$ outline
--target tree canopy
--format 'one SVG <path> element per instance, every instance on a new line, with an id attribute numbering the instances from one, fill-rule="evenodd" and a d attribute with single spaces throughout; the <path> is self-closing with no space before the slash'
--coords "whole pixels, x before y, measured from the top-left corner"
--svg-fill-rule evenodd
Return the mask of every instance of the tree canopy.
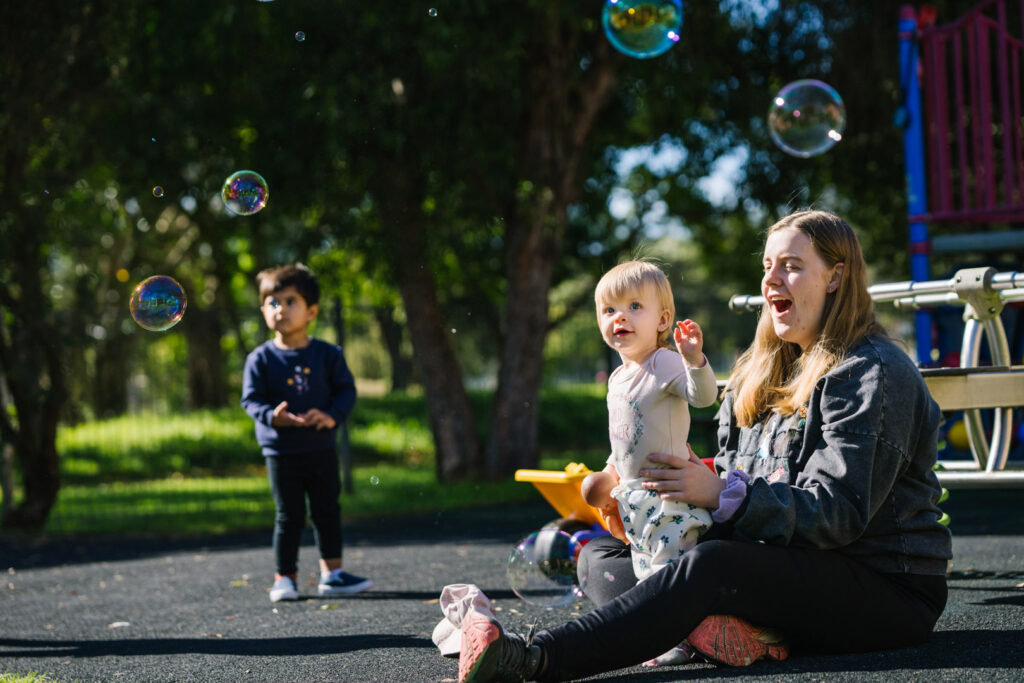
<path id="1" fill-rule="evenodd" d="M 172 408 L 233 404 L 241 359 L 264 334 L 254 321 L 254 274 L 264 267 L 301 259 L 319 270 L 339 330 L 356 315 L 377 326 L 396 386 L 406 386 L 414 369 L 428 396 L 440 478 L 497 477 L 537 462 L 536 416 L 548 332 L 574 311 L 592 308 L 588 290 L 599 273 L 665 230 L 690 246 L 715 294 L 757 288 L 756 254 L 764 226 L 793 207 L 811 205 L 839 211 L 859 229 L 881 274 L 905 276 L 903 165 L 899 131 L 891 122 L 899 97 L 895 5 L 835 0 L 687 3 L 681 41 L 660 58 L 632 60 L 613 49 L 601 30 L 600 3 L 470 0 L 430 12 L 415 3 L 266 2 L 74 3 L 52 1 L 3 5 L 0 109 L 0 241 L 0 361 L 3 439 L 15 447 L 24 489 L 23 504 L 5 518 L 12 525 L 39 524 L 58 493 L 59 471 L 53 440 L 57 423 L 127 411 L 133 375 L 161 372 L 153 341 L 128 318 L 127 301 L 134 283 L 153 273 L 173 274 L 190 294 L 185 319 L 160 347 L 188 380 L 165 383 Z M 849 126 L 842 144 L 813 160 L 788 157 L 770 143 L 764 119 L 772 94 L 789 81 L 807 77 L 826 79 L 845 97 Z M 240 168 L 259 171 L 270 183 L 269 205 L 254 216 L 231 216 L 219 201 L 223 179 Z M 469 348 L 496 383 L 489 435 L 481 441 L 466 391 Z M 558 313 L 551 307 L 551 291 L 571 281 L 580 283 Z M 734 166 L 722 198 L 708 192 L 708 177 Z M 970 4 L 940 2 L 940 17 L 953 18 Z M 687 298 L 724 317 L 724 301 Z M 628 150 L 647 149 L 646 162 L 627 168 Z M 742 343 L 724 322 L 722 338 Z M 611 211 L 616 196 L 629 210 Z"/>

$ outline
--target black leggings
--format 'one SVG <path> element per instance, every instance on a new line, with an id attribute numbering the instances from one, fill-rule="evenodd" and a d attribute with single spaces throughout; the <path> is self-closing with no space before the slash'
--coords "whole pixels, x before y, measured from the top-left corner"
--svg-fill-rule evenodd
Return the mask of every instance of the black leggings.
<path id="1" fill-rule="evenodd" d="M 538 681 L 569 680 L 635 665 L 661 654 L 680 643 L 708 614 L 727 614 L 742 617 L 757 625 L 779 628 L 793 649 L 825 653 L 845 653 L 911 646 L 925 641 L 945 606 L 947 594 L 945 576 L 881 574 L 840 553 L 729 540 L 706 540 L 684 555 L 678 563 L 658 571 L 640 584 L 636 584 L 628 547 L 612 537 L 602 537 L 584 547 L 578 567 L 583 590 L 599 607 L 564 626 L 537 633 L 535 641 L 547 655 L 547 669 Z"/>
<path id="2" fill-rule="evenodd" d="M 304 453 L 286 454 L 266 457 L 267 470 L 276 510 L 273 544 L 277 574 L 296 574 L 301 536 L 306 524 L 307 498 L 315 536 L 321 558 L 328 559 L 341 557 L 342 539 L 339 498 L 340 484 L 337 456 L 333 450 Z"/>

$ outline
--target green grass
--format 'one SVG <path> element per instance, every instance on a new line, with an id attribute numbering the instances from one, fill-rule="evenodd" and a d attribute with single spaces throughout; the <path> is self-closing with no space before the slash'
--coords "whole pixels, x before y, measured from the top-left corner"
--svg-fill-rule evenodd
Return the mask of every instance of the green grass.
<path id="1" fill-rule="evenodd" d="M 169 534 L 218 533 L 236 530 L 270 528 L 274 511 L 263 462 L 254 438 L 252 422 L 239 407 L 168 416 L 134 415 L 64 427 L 57 435 L 63 485 L 44 532 L 66 535 L 129 533 Z M 424 397 L 413 394 L 395 394 L 382 397 L 361 397 L 349 421 L 353 491 L 341 495 L 344 519 L 424 512 L 497 503 L 541 500 L 532 485 L 511 481 L 438 484 L 434 471 L 434 453 Z M 583 462 L 595 470 L 603 467 L 607 452 L 607 418 L 603 386 L 589 385 L 542 392 L 539 429 L 542 469 L 560 469 L 570 462 Z M 691 412 L 698 422 L 691 431 L 691 441 L 708 453 L 712 408 Z M 472 394 L 481 439 L 485 438 L 490 414 L 489 395 Z"/>
<path id="2" fill-rule="evenodd" d="M 170 478 L 132 482 L 114 482 L 91 486 L 64 487 L 46 527 L 47 533 L 72 535 L 125 533 L 174 534 L 221 533 L 239 530 L 269 528 L 273 525 L 274 508 L 265 474 L 245 477 Z M 478 505 L 538 500 L 536 491 L 529 485 L 508 480 L 500 482 L 461 482 L 438 486 L 432 465 L 416 467 L 382 464 L 375 466 L 361 466 L 353 469 L 353 492 L 341 495 L 343 518 L 347 520 L 469 507 Z M 545 467 L 560 467 L 555 461 L 546 461 Z"/>
<path id="3" fill-rule="evenodd" d="M 0 683 L 57 683 L 56 680 L 45 674 L 41 674 L 34 672 L 30 672 L 26 674 L 0 673 Z"/>

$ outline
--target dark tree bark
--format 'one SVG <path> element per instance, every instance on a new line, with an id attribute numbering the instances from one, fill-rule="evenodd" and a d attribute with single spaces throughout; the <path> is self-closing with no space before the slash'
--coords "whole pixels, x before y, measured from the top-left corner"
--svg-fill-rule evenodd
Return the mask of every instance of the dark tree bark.
<path id="1" fill-rule="evenodd" d="M 427 398 L 428 413 L 435 445 L 435 461 L 438 480 L 442 482 L 482 476 L 482 453 L 475 427 L 474 415 L 464 384 L 461 370 L 445 329 L 444 315 L 438 296 L 436 283 L 428 262 L 426 228 L 420 221 L 406 218 L 412 213 L 386 211 L 384 216 L 385 228 L 395 236 L 392 242 L 392 268 L 406 312 L 409 332 L 413 340 L 414 358 L 419 368 Z"/>
<path id="2" fill-rule="evenodd" d="M 14 421 L 5 411 L 0 416 L 0 429 L 6 442 L 13 445 L 23 484 L 23 499 L 7 511 L 2 520 L 3 528 L 34 529 L 44 524 L 57 497 L 60 481 L 56 442 L 57 426 L 66 396 L 64 372 L 61 362 L 61 335 L 53 320 L 52 310 L 43 294 L 41 278 L 42 236 L 25 212 L 20 212 L 8 223 L 9 236 L 18 235 L 19 253 L 23 256 L 8 265 L 13 276 L 10 283 L 0 283 L 0 370 L 15 408 Z"/>
<path id="3" fill-rule="evenodd" d="M 374 315 L 382 334 L 391 365 L 391 391 L 401 391 L 408 387 L 411 373 L 410 360 L 402 353 L 401 348 L 403 332 L 403 326 L 395 321 L 393 309 L 386 306 L 376 306 L 374 310 Z"/>
<path id="4" fill-rule="evenodd" d="M 127 389 L 129 374 L 128 366 L 130 338 L 122 334 L 117 330 L 108 330 L 108 337 L 97 348 L 95 364 L 95 376 L 92 386 L 92 398 L 94 414 L 99 418 L 107 418 L 125 413 L 127 408 Z"/>
<path id="5" fill-rule="evenodd" d="M 223 332 L 220 314 L 214 309 L 204 309 L 190 307 L 182 322 L 188 346 L 188 368 L 189 408 L 194 409 L 227 406 L 228 402 L 221 349 L 220 345 Z"/>
<path id="6" fill-rule="evenodd" d="M 573 30 L 554 4 L 543 9 L 542 26 L 538 35 L 543 44 L 530 49 L 526 71 L 530 105 L 521 138 L 520 177 L 528 179 L 533 191 L 521 200 L 514 219 L 508 223 L 506 265 L 508 285 L 505 326 L 491 436 L 486 454 L 486 471 L 489 478 L 502 478 L 520 468 L 538 466 L 538 403 L 542 377 L 544 344 L 549 327 L 548 314 L 549 296 L 555 264 L 561 248 L 567 220 L 567 207 L 577 198 L 581 182 L 581 155 L 598 114 L 610 102 L 615 86 L 615 58 L 604 39 L 594 45 L 593 60 L 586 77 L 572 87 L 570 83 L 578 36 L 565 35 Z"/>

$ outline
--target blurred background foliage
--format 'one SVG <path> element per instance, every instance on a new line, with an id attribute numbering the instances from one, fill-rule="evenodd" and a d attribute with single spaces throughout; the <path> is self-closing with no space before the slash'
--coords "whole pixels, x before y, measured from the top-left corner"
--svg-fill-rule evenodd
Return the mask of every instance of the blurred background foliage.
<path id="1" fill-rule="evenodd" d="M 704 326 L 707 353 L 721 377 L 750 338 L 754 321 L 727 312 L 728 295 L 758 290 L 757 256 L 764 228 L 792 209 L 814 206 L 846 216 L 862 236 L 875 280 L 908 279 L 901 132 L 891 121 L 900 102 L 896 27 L 899 4 L 824 0 L 686 2 L 681 42 L 658 59 L 632 60 L 610 49 L 600 27 L 601 2 L 492 1 L 355 3 L 332 0 L 282 2 L 181 0 L 161 3 L 40 1 L 0 7 L 0 339 L 1 419 L 8 474 L 21 494 L 17 505 L 5 486 L 5 525 L 38 526 L 56 501 L 62 464 L 58 428 L 94 421 L 200 411 L 214 421 L 236 408 L 244 356 L 267 337 L 257 311 L 254 275 L 264 267 L 302 260 L 319 273 L 324 293 L 314 334 L 342 344 L 364 395 L 424 391 L 437 476 L 443 480 L 497 478 L 540 461 L 537 427 L 543 387 L 592 383 L 615 364 L 593 323 L 592 288 L 601 272 L 630 255 L 658 257 L 676 289 L 678 313 Z M 823 78 L 843 94 L 849 118 L 844 141 L 812 160 L 788 157 L 771 144 L 764 121 L 770 99 L 783 84 L 799 78 Z M 173 275 L 188 292 L 183 322 L 164 334 L 145 332 L 130 319 L 127 303 L 134 284 L 153 274 Z M 269 181 L 269 204 L 254 216 L 231 216 L 219 201 L 222 181 L 238 169 L 255 169 Z M 940 21 L 957 17 L 973 3 L 937 1 Z M 200 447 L 212 468 L 217 444 L 205 437 Z M 170 417 L 132 426 L 155 434 Z M 63 465 L 71 482 L 79 466 L 71 456 Z"/>

